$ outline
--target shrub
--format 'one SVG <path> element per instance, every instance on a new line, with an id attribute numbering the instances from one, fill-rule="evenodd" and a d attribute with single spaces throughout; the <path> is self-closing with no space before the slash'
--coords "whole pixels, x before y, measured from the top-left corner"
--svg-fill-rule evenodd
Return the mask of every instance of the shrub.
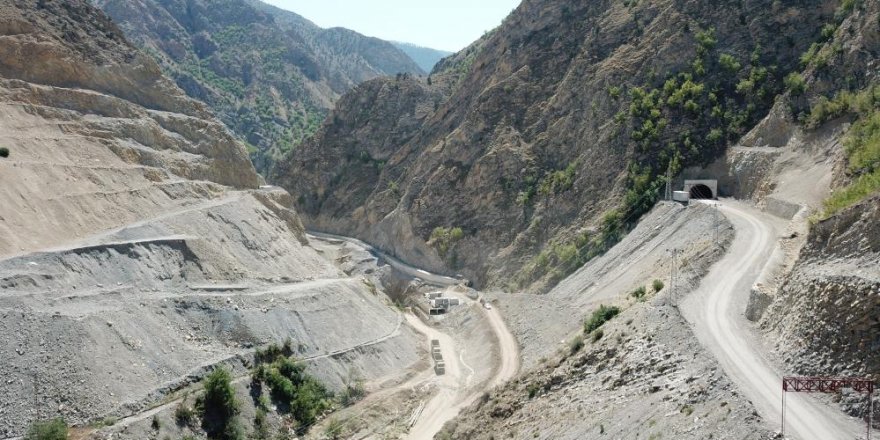
<path id="1" fill-rule="evenodd" d="M 652 282 L 652 287 L 655 293 L 661 291 L 664 287 L 664 283 L 662 280 L 656 279 Z"/>
<path id="2" fill-rule="evenodd" d="M 161 423 L 157 415 L 154 415 L 152 419 L 151 426 L 153 430 L 159 431 L 161 428 Z"/>
<path id="3" fill-rule="evenodd" d="M 609 88 L 609 94 L 612 98 L 616 99 L 620 97 L 621 93 L 621 87 L 617 86 L 613 86 Z"/>
<path id="4" fill-rule="evenodd" d="M 853 183 L 841 189 L 835 191 L 829 198 L 824 201 L 824 209 L 822 215 L 823 218 L 827 218 L 851 206 L 880 191 L 880 170 L 875 170 L 873 173 L 862 175 Z"/>
<path id="5" fill-rule="evenodd" d="M 346 384 L 345 388 L 339 396 L 339 401 L 341 405 L 346 406 L 352 405 L 363 398 L 366 394 L 366 391 L 363 380 L 358 378 Z"/>
<path id="6" fill-rule="evenodd" d="M 454 245 L 464 237 L 464 231 L 459 227 L 448 228 L 442 227 L 435 227 L 429 238 L 428 243 L 437 250 L 441 257 L 445 258 Z"/>
<path id="7" fill-rule="evenodd" d="M 570 354 L 574 354 L 581 350 L 584 345 L 584 341 L 583 336 L 578 335 L 570 341 L 569 350 L 570 348 Z"/>
<path id="8" fill-rule="evenodd" d="M 598 342 L 604 335 L 604 331 L 600 328 L 593 332 L 591 337 L 593 343 Z"/>
<path id="9" fill-rule="evenodd" d="M 68 427 L 66 423 L 63 419 L 58 418 L 50 420 L 35 422 L 29 429 L 24 439 L 27 440 L 66 440 L 68 435 Z"/>
<path id="10" fill-rule="evenodd" d="M 722 129 L 718 128 L 711 129 L 706 138 L 708 142 L 714 144 L 718 142 L 724 138 L 724 133 Z"/>
<path id="11" fill-rule="evenodd" d="M 191 407 L 186 404 L 185 399 L 176 407 L 174 415 L 176 421 L 179 426 L 187 426 L 191 424 L 195 416 L 194 411 Z"/>
<path id="12" fill-rule="evenodd" d="M 705 54 L 710 50 L 714 48 L 717 44 L 717 40 L 715 36 L 715 28 L 711 28 L 706 30 L 697 32 L 696 38 L 698 45 L 698 52 L 701 56 Z"/>
<path id="13" fill-rule="evenodd" d="M 528 396 L 530 399 L 535 397 L 540 389 L 542 387 L 537 383 L 533 382 L 529 384 L 528 384 L 526 388 Z"/>
<path id="14" fill-rule="evenodd" d="M 278 403 L 282 410 L 290 413 L 301 427 L 307 427 L 313 424 L 319 414 L 331 407 L 332 394 L 321 384 L 315 379 L 306 373 L 303 365 L 289 358 L 282 357 L 275 360 L 272 364 L 262 365 L 254 371 L 254 380 L 265 381 L 269 388 L 273 400 Z"/>
<path id="15" fill-rule="evenodd" d="M 328 421 L 324 431 L 325 436 L 330 439 L 335 440 L 342 438 L 343 431 L 345 423 L 343 420 L 337 418 L 333 418 Z"/>
<path id="16" fill-rule="evenodd" d="M 719 56 L 719 63 L 721 67 L 731 73 L 739 72 L 742 66 L 736 59 L 735 57 L 729 54 L 724 53 Z"/>
<path id="17" fill-rule="evenodd" d="M 644 286 L 640 286 L 632 292 L 629 294 L 633 297 L 637 299 L 642 299 L 646 294 L 646 289 Z"/>
<path id="18" fill-rule="evenodd" d="M 9 155 L 10 153 L 8 148 L 4 147 L 0 147 L 0 157 L 5 158 L 9 157 Z"/>
<path id="19" fill-rule="evenodd" d="M 293 354 L 292 340 L 289 338 L 284 341 L 283 345 L 271 344 L 262 350 L 258 349 L 255 352 L 255 363 L 258 365 L 266 363 L 271 363 L 275 361 L 279 358 L 292 356 Z"/>
<path id="20" fill-rule="evenodd" d="M 234 419 L 239 410 L 239 403 L 236 398 L 234 389 L 231 382 L 232 378 L 228 370 L 222 367 L 218 367 L 205 379 L 204 394 L 201 400 L 203 427 L 209 435 L 230 440 L 239 438 L 240 424 L 235 423 Z"/>
<path id="21" fill-rule="evenodd" d="M 806 83 L 802 75 L 796 72 L 792 72 L 792 73 L 785 77 L 784 82 L 786 88 L 790 91 L 793 96 L 799 96 L 803 94 L 806 90 Z"/>
<path id="22" fill-rule="evenodd" d="M 613 306 L 607 307 L 601 304 L 598 309 L 594 311 L 590 318 L 584 322 L 584 332 L 589 333 L 601 327 L 604 323 L 618 315 L 620 311 L 619 307 Z"/>

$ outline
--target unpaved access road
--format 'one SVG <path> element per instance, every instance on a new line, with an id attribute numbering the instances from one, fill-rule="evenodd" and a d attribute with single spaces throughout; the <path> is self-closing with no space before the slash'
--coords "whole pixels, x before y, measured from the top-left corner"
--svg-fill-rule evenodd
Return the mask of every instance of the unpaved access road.
<path id="1" fill-rule="evenodd" d="M 682 309 L 686 317 L 693 325 L 700 341 L 711 350 L 724 370 L 755 405 L 761 416 L 772 425 L 780 427 L 782 402 L 781 381 L 783 375 L 768 359 L 750 323 L 745 320 L 744 313 L 750 290 L 770 258 L 779 234 L 776 222 L 742 203 L 724 200 L 719 208 L 734 225 L 736 235 L 726 255 L 713 267 L 694 292 L 684 301 Z M 807 395 L 789 393 L 786 397 L 786 437 L 801 440 L 851 440 L 865 437 L 865 425 L 858 420 L 847 416 L 835 407 L 823 403 Z"/>
<path id="2" fill-rule="evenodd" d="M 444 375 L 430 378 L 437 384 L 437 393 L 428 400 L 415 417 L 415 421 L 406 438 L 410 440 L 422 440 L 431 439 L 443 426 L 446 422 L 454 418 L 461 410 L 474 402 L 483 392 L 502 384 L 514 377 L 520 366 L 519 349 L 517 341 L 504 322 L 497 307 L 490 310 L 480 307 L 480 313 L 484 315 L 494 334 L 498 348 L 499 360 L 498 368 L 486 385 L 480 388 L 471 387 L 471 379 L 476 372 L 464 362 L 462 351 L 457 348 L 453 337 L 427 325 L 414 315 L 407 313 L 406 318 L 409 324 L 417 331 L 425 336 L 426 348 L 432 339 L 438 339 L 447 371 Z M 343 241 L 361 247 L 402 273 L 419 278 L 427 282 L 444 286 L 454 286 L 464 281 L 449 277 L 432 273 L 409 265 L 357 239 L 336 235 L 309 231 L 308 236 L 315 239 Z M 411 386 L 411 382 L 394 388 L 395 390 Z M 491 350 L 492 346 L 488 343 L 485 350 Z"/>
<path id="3" fill-rule="evenodd" d="M 446 367 L 446 374 L 438 377 L 438 392 L 427 402 L 407 435 L 407 440 L 424 440 L 433 438 L 436 433 L 440 431 L 445 423 L 457 416 L 460 411 L 474 402 L 482 393 L 506 382 L 514 377 L 519 367 L 519 355 L 517 342 L 506 326 L 497 309 L 487 310 L 481 308 L 497 340 L 499 351 L 499 365 L 493 377 L 481 388 L 471 389 L 469 376 L 473 376 L 474 370 L 464 363 L 462 353 L 456 349 L 453 338 L 426 325 L 412 315 L 407 315 L 407 319 L 414 328 L 427 337 L 426 341 L 438 338 Z"/>

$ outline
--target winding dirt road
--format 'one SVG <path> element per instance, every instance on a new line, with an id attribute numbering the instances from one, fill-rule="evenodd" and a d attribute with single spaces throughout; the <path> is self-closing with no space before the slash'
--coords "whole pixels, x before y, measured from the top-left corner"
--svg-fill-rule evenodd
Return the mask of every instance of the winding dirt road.
<path id="1" fill-rule="evenodd" d="M 755 405 L 761 416 L 772 425 L 778 427 L 781 419 L 781 384 L 782 372 L 778 371 L 761 351 L 761 345 L 743 314 L 751 288 L 770 258 L 779 234 L 775 224 L 753 209 L 734 201 L 724 201 L 720 209 L 735 226 L 736 235 L 726 256 L 716 263 L 694 292 L 681 305 L 686 318 L 693 324 L 699 340 L 712 351 L 724 370 Z M 825 404 L 809 396 L 789 393 L 786 398 L 786 437 L 802 440 L 848 440 L 865 438 L 865 425 L 858 420 L 847 416 L 834 407 Z"/>
<path id="2" fill-rule="evenodd" d="M 435 383 L 438 390 L 415 415 L 414 422 L 406 437 L 409 440 L 425 440 L 433 438 L 436 433 L 440 431 L 445 423 L 457 416 L 460 411 L 477 400 L 482 393 L 506 382 L 514 377 L 519 368 L 519 347 L 517 341 L 504 322 L 497 307 L 490 310 L 480 307 L 480 311 L 485 317 L 494 334 L 498 350 L 499 364 L 493 376 L 482 387 L 474 388 L 471 384 L 475 371 L 463 361 L 463 350 L 459 350 L 451 336 L 427 325 L 415 316 L 409 313 L 404 316 L 411 326 L 425 337 L 425 347 L 429 346 L 431 338 L 439 340 L 442 354 L 447 372 L 441 376 L 432 376 L 426 381 Z M 362 241 L 349 237 L 309 231 L 310 239 L 343 241 L 362 248 L 384 261 L 400 272 L 440 286 L 452 286 L 462 283 L 463 280 L 431 273 L 407 264 Z M 387 392 L 412 387 L 412 380 L 406 384 L 395 387 Z M 491 350 L 492 346 L 487 346 L 485 350 Z"/>
<path id="3" fill-rule="evenodd" d="M 497 309 L 487 310 L 481 308 L 496 337 L 499 350 L 499 365 L 494 375 L 484 387 L 473 389 L 469 385 L 474 372 L 463 360 L 462 353 L 456 351 L 453 338 L 439 331 L 429 327 L 413 316 L 407 314 L 407 319 L 416 330 L 426 335 L 427 339 L 439 339 L 443 357 L 446 361 L 447 370 L 445 375 L 438 378 L 439 392 L 427 402 L 406 438 L 410 440 L 424 440 L 433 438 L 436 433 L 440 431 L 445 423 L 457 416 L 459 412 L 476 401 L 482 393 L 506 382 L 514 377 L 519 368 L 519 352 L 516 340 L 505 324 Z M 465 370 L 470 372 L 466 375 Z"/>

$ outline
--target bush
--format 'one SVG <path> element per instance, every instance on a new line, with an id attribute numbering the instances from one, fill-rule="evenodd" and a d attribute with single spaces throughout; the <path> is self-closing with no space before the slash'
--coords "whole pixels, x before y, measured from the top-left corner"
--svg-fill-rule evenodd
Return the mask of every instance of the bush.
<path id="1" fill-rule="evenodd" d="M 218 438 L 232 440 L 242 438 L 238 436 L 241 427 L 234 419 L 239 411 L 239 403 L 235 396 L 235 391 L 231 383 L 232 377 L 228 370 L 222 367 L 218 367 L 205 379 L 204 392 L 201 402 L 203 422 L 203 427 L 208 434 Z"/>
<path id="2" fill-rule="evenodd" d="M 629 294 L 633 297 L 637 299 L 641 299 L 647 294 L 646 289 L 644 286 L 640 286 L 632 292 Z"/>
<path id="3" fill-rule="evenodd" d="M 653 287 L 654 292 L 659 292 L 664 288 L 664 284 L 663 280 L 655 279 L 652 284 L 652 289 Z"/>
<path id="4" fill-rule="evenodd" d="M 569 346 L 570 350 L 570 354 L 574 354 L 581 350 L 584 345 L 584 341 L 583 336 L 579 335 L 572 339 Z"/>
<path id="5" fill-rule="evenodd" d="M 465 237 L 462 228 L 458 227 L 447 228 L 443 227 L 435 227 L 427 243 L 432 246 L 437 250 L 441 257 L 446 258 L 449 252 L 456 243 Z"/>
<path id="6" fill-rule="evenodd" d="M 0 147 L 0 157 L 5 158 L 9 157 L 9 155 L 10 153 L 8 148 L 4 147 Z"/>
<path id="7" fill-rule="evenodd" d="M 620 311 L 619 307 L 613 306 L 607 307 L 603 305 L 600 305 L 599 309 L 595 310 L 589 319 L 584 322 L 584 332 L 589 333 L 601 327 L 604 323 L 618 315 Z"/>
<path id="8" fill-rule="evenodd" d="M 254 422 L 254 433 L 256 438 L 261 439 L 270 439 L 269 428 L 266 419 L 267 414 L 266 410 L 258 406 L 255 413 Z"/>
<path id="9" fill-rule="evenodd" d="M 792 73 L 785 77 L 784 82 L 786 88 L 790 91 L 793 96 L 799 96 L 803 94 L 806 90 L 806 83 L 802 75 L 796 72 L 792 72 Z"/>
<path id="10" fill-rule="evenodd" d="M 186 426 L 190 425 L 195 417 L 194 411 L 191 407 L 186 404 L 185 399 L 176 407 L 174 415 L 176 421 L 179 426 Z"/>
<path id="11" fill-rule="evenodd" d="M 528 396 L 530 399 L 535 397 L 542 386 L 537 383 L 533 382 L 529 384 L 528 384 L 526 388 Z"/>
<path id="12" fill-rule="evenodd" d="M 604 331 L 600 328 L 593 332 L 591 337 L 593 343 L 598 342 L 604 335 Z"/>
<path id="13" fill-rule="evenodd" d="M 270 389 L 270 394 L 275 402 L 279 404 L 280 410 L 290 413 L 301 427 L 308 427 L 314 423 L 318 415 L 331 407 L 333 395 L 321 384 L 315 379 L 307 374 L 303 365 L 288 358 L 281 357 L 271 364 L 267 365 L 262 365 L 254 371 L 254 380 L 265 381 Z"/>
<path id="14" fill-rule="evenodd" d="M 741 64 L 737 61 L 735 57 L 729 54 L 724 53 L 719 56 L 719 63 L 721 67 L 731 73 L 737 73 L 742 68 Z"/>
<path id="15" fill-rule="evenodd" d="M 29 429 L 24 439 L 27 440 L 66 440 L 68 435 L 68 427 L 66 423 L 63 419 L 58 418 L 50 420 L 35 422 Z"/>
<path id="16" fill-rule="evenodd" d="M 333 418 L 328 421 L 324 431 L 325 436 L 329 439 L 336 440 L 342 438 L 345 422 L 342 420 L 337 418 Z"/>
<path id="17" fill-rule="evenodd" d="M 347 383 L 344 390 L 342 392 L 339 397 L 339 403 L 343 406 L 349 406 L 364 398 L 366 391 L 363 380 L 358 378 Z"/>

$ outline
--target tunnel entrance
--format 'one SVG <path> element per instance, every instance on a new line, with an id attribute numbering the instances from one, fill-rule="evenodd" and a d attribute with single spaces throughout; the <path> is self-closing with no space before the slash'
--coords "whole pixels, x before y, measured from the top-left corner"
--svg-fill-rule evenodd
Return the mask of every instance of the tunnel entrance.
<path id="1" fill-rule="evenodd" d="M 712 190 L 709 186 L 702 184 L 697 184 L 690 187 L 690 199 L 714 199 L 714 195 Z"/>

